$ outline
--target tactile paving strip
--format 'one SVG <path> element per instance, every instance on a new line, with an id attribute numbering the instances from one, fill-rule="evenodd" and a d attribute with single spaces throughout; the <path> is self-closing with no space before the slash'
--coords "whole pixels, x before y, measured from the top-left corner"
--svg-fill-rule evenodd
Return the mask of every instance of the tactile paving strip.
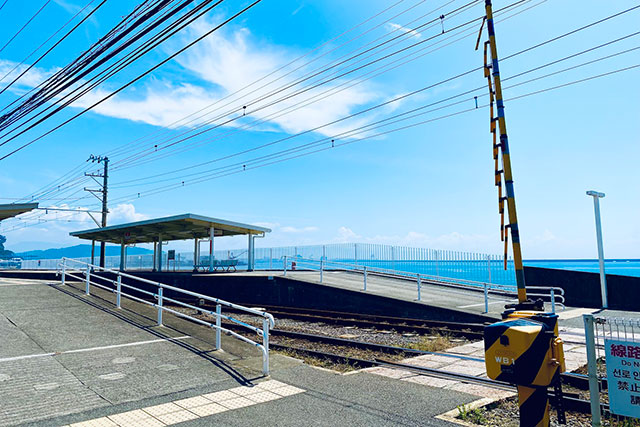
<path id="1" fill-rule="evenodd" d="M 268 380 L 251 387 L 243 386 L 166 403 L 143 408 L 72 424 L 67 427 L 145 427 L 166 426 L 213 415 L 224 412 L 275 400 L 304 392 L 305 390 L 274 380 Z"/>

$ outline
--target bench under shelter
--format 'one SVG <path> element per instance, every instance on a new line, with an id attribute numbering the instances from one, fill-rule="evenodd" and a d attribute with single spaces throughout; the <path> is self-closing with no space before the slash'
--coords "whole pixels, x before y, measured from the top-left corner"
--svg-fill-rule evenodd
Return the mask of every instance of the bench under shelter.
<path id="1" fill-rule="evenodd" d="M 272 230 L 267 228 L 253 225 L 188 213 L 179 215 L 73 232 L 70 235 L 81 239 L 107 243 L 120 244 L 120 270 L 124 271 L 126 267 L 126 246 L 145 243 L 153 243 L 153 271 L 163 271 L 162 260 L 162 252 L 163 242 L 194 239 L 194 272 L 203 269 L 211 272 L 219 270 L 235 271 L 237 260 L 216 260 L 214 256 L 215 238 L 227 236 L 248 235 L 247 255 L 248 261 L 247 270 L 253 271 L 255 263 L 255 238 L 263 237 Z M 200 257 L 200 244 L 203 240 L 209 242 L 209 255 Z"/>

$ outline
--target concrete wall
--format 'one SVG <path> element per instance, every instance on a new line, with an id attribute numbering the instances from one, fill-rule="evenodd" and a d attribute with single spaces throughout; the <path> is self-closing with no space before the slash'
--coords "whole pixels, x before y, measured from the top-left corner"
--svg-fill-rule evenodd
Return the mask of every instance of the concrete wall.
<path id="1" fill-rule="evenodd" d="M 474 323 L 493 322 L 492 318 L 461 311 L 431 306 L 424 304 L 379 296 L 368 293 L 347 290 L 280 277 L 229 275 L 222 276 L 185 273 L 164 273 L 136 272 L 136 276 L 199 293 L 212 296 L 243 305 L 254 306 L 262 306 L 266 305 L 305 308 L 413 318 Z M 40 271 L 0 271 L 0 276 L 53 280 L 59 280 L 53 273 Z M 154 286 L 145 287 L 143 283 L 124 278 L 122 283 L 130 283 L 138 288 L 155 291 Z M 170 298 L 177 296 L 167 291 L 164 295 Z M 148 297 L 141 294 L 135 296 Z"/>
<path id="2" fill-rule="evenodd" d="M 596 308 L 602 308 L 599 273 L 595 273 L 533 267 L 525 267 L 525 280 L 527 285 L 540 286 L 559 286 L 565 290 L 566 306 Z M 608 300 L 610 309 L 634 311 L 640 311 L 640 277 L 613 275 L 607 275 Z"/>

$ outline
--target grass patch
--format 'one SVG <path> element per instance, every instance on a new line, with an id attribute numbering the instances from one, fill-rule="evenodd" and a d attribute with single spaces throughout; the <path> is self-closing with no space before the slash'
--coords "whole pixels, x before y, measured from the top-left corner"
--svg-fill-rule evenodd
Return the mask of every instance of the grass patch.
<path id="1" fill-rule="evenodd" d="M 457 418 L 470 423 L 481 425 L 485 425 L 488 421 L 485 415 L 487 411 L 483 408 L 474 408 L 472 409 L 468 406 L 463 404 L 458 406 L 457 407 L 459 413 Z"/>
<path id="2" fill-rule="evenodd" d="M 436 334 L 431 336 L 422 336 L 418 342 L 409 344 L 407 348 L 423 351 L 433 352 L 442 351 L 452 347 L 453 345 L 450 340 L 449 336 Z"/>

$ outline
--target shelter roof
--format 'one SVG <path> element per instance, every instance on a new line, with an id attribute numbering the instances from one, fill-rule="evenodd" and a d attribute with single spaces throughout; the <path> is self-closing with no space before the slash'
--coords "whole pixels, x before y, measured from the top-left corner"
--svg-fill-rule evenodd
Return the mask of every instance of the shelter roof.
<path id="1" fill-rule="evenodd" d="M 38 208 L 38 203 L 29 203 L 17 204 L 0 204 L 0 221 L 25 213 Z"/>
<path id="2" fill-rule="evenodd" d="M 214 237 L 241 235 L 260 235 L 272 231 L 267 228 L 188 213 L 180 215 L 135 222 L 80 231 L 73 232 L 69 235 L 83 239 L 120 244 L 124 238 L 124 243 L 150 243 L 156 241 L 160 238 L 164 241 L 181 240 L 196 238 L 204 238 L 209 236 L 210 228 L 214 227 Z"/>

